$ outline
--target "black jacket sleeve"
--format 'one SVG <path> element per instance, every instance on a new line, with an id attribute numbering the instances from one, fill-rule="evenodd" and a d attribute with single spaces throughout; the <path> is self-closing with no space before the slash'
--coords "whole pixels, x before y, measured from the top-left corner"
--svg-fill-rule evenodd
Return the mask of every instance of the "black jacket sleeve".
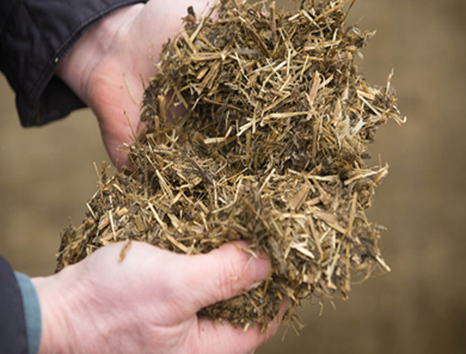
<path id="1" fill-rule="evenodd" d="M 28 347 L 27 332 L 25 320 L 23 304 L 20 290 L 13 272 L 8 263 L 0 256 L 0 353 L 5 354 L 28 354 Z"/>
<path id="2" fill-rule="evenodd" d="M 42 125 L 65 116 L 75 109 L 85 106 L 70 89 L 59 79 L 54 74 L 57 64 L 87 28 L 110 12 L 120 7 L 145 1 L 138 0 L 0 0 L 0 69 L 5 75 L 11 86 L 16 92 L 16 105 L 23 127 Z"/>

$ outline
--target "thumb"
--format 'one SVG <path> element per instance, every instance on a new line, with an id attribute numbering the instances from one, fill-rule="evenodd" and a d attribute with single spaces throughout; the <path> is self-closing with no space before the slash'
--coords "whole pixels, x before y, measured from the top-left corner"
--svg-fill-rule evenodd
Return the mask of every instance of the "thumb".
<path id="1" fill-rule="evenodd" d="M 227 300 L 253 288 L 257 283 L 265 280 L 269 275 L 271 264 L 269 259 L 259 256 L 254 256 L 244 251 L 245 242 L 239 242 L 224 245 L 218 249 L 204 255 L 198 255 L 186 258 L 185 270 L 181 276 L 180 284 L 184 284 L 185 291 L 190 294 L 192 301 L 192 308 L 188 309 L 193 313 L 197 313 L 200 309 L 221 301 Z"/>

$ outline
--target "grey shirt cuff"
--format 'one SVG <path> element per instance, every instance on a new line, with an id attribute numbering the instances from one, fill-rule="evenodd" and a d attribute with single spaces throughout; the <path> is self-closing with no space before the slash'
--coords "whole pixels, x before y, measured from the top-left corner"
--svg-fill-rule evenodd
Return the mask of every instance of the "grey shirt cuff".
<path id="1" fill-rule="evenodd" d="M 30 354 L 37 354 L 39 349 L 41 333 L 41 315 L 39 299 L 36 290 L 29 277 L 19 272 L 14 272 L 19 287 L 21 291 L 22 298 L 25 316 L 29 353 Z"/>

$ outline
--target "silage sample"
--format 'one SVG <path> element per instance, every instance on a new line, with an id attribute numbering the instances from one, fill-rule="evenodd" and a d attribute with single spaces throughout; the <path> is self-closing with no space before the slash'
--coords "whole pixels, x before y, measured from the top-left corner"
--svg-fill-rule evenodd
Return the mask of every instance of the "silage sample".
<path id="1" fill-rule="evenodd" d="M 105 167 L 99 182 L 99 189 L 89 202 L 87 217 L 80 226 L 67 228 L 63 234 L 57 270 L 80 261 L 100 247 L 114 242 L 138 240 L 175 252 L 187 254 L 206 253 L 234 240 L 247 240 L 251 255 L 261 252 L 268 254 L 273 263 L 273 273 L 263 285 L 236 298 L 201 310 L 199 316 L 217 320 L 226 319 L 234 324 L 248 327 L 256 323 L 266 326 L 277 313 L 281 298 L 289 298 L 288 318 L 292 318 L 303 300 L 347 297 L 353 278 L 367 278 L 376 265 L 389 270 L 380 253 L 380 227 L 366 219 L 365 211 L 372 203 L 374 190 L 388 173 L 387 166 L 366 166 L 367 147 L 375 138 L 376 129 L 390 119 L 403 123 L 389 79 L 386 88 L 370 87 L 354 63 L 354 57 L 374 34 L 344 25 L 347 12 L 344 7 L 349 1 L 303 2 L 300 9 L 290 12 L 275 9 L 275 4 L 266 1 L 254 5 L 224 0 L 199 19 L 190 7 L 185 20 L 185 28 L 175 40 L 164 45 L 156 76 L 146 90 L 140 118 L 148 125 L 147 132 L 128 147 L 129 164 L 112 177 L 107 179 Z"/>

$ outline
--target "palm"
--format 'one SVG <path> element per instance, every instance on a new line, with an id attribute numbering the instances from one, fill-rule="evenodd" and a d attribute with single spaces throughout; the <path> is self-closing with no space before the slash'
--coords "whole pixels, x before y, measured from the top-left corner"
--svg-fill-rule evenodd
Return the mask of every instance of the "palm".
<path id="1" fill-rule="evenodd" d="M 88 287 L 85 292 L 92 293 L 103 291 L 113 298 L 115 294 L 119 294 L 118 303 L 104 297 L 90 302 L 91 306 L 98 306 L 102 315 L 108 309 L 111 320 L 105 315 L 105 323 L 99 323 L 99 318 L 92 318 L 93 323 L 98 328 L 104 328 L 111 324 L 109 331 L 120 338 L 116 347 L 108 346 L 101 353 L 125 352 L 129 353 L 144 352 L 144 348 L 152 348 L 151 353 L 244 353 L 257 346 L 257 342 L 262 343 L 275 333 L 279 321 L 274 321 L 266 335 L 261 337 L 259 327 L 245 332 L 241 328 L 236 329 L 229 323 L 216 324 L 211 321 L 197 319 L 196 312 L 208 302 L 215 302 L 214 297 L 209 292 L 219 287 L 201 287 L 207 285 L 192 275 L 188 269 L 196 269 L 199 265 L 198 256 L 190 257 L 182 256 L 161 250 L 145 244 L 134 243 L 125 260 L 116 266 L 114 262 L 101 262 L 107 257 L 116 260 L 121 249 L 117 244 L 101 250 L 86 260 L 88 269 L 92 269 L 91 273 L 86 275 Z M 220 250 L 220 253 L 237 248 L 228 245 Z M 138 328 L 139 339 L 134 341 L 134 328 Z M 246 277 L 240 281 L 244 284 L 251 283 Z M 169 273 L 165 270 L 168 263 L 172 266 Z M 91 315 L 96 312 L 93 308 L 88 311 Z M 144 277 L 135 277 L 135 274 L 144 274 Z M 122 350 L 121 343 L 125 343 L 126 347 Z M 111 304 L 111 309 L 107 308 L 109 300 Z M 216 277 L 212 282 L 217 285 Z M 236 343 L 240 337 L 242 343 Z M 97 268 L 102 272 L 94 272 Z M 126 291 L 132 288 L 136 291 Z M 200 257 L 207 260 L 205 255 Z M 89 344 L 94 344 L 92 339 Z"/>

